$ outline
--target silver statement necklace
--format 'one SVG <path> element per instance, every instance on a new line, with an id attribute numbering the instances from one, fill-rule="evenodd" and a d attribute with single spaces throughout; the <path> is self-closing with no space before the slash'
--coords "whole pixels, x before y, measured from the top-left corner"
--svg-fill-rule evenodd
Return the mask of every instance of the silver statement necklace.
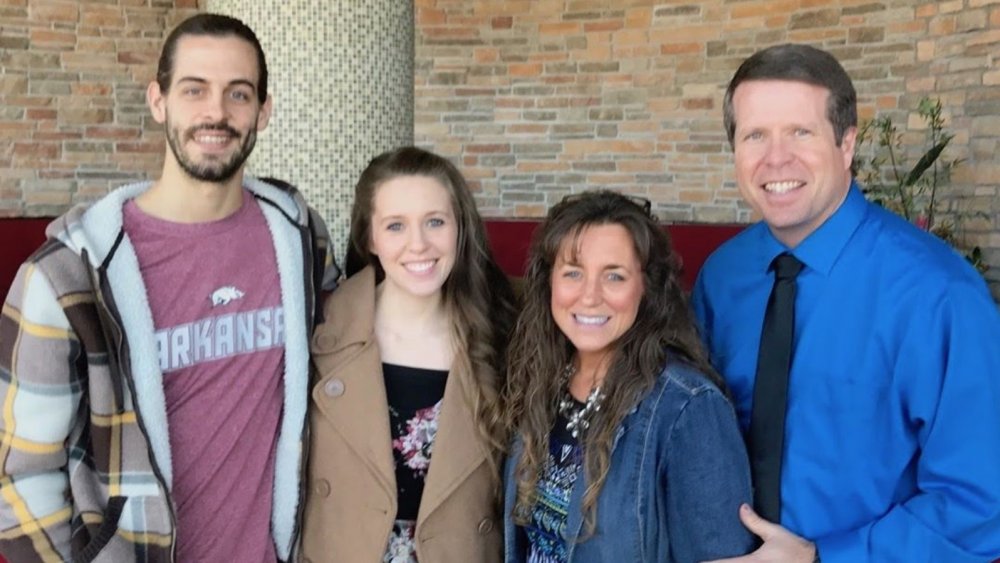
<path id="1" fill-rule="evenodd" d="M 566 429 L 574 439 L 589 428 L 592 415 L 600 410 L 601 402 L 604 397 L 600 386 L 593 387 L 582 406 L 580 407 L 569 392 L 569 382 L 575 370 L 571 364 L 566 367 L 563 384 L 563 393 L 558 405 L 558 412 L 567 419 Z"/>

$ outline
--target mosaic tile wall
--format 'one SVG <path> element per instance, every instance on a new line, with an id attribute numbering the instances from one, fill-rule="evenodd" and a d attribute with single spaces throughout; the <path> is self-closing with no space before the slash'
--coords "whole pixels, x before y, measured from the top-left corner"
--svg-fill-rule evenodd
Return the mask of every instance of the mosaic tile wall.
<path id="1" fill-rule="evenodd" d="M 303 0 L 210 0 L 202 5 L 209 11 L 228 14 L 245 21 L 257 34 L 268 58 L 269 86 L 275 110 L 268 129 L 261 134 L 248 166 L 253 175 L 278 177 L 297 185 L 328 223 L 341 265 L 345 256 L 354 184 L 370 158 L 395 146 L 413 143 L 413 3 L 408 0 L 329 0 L 322 2 Z"/>

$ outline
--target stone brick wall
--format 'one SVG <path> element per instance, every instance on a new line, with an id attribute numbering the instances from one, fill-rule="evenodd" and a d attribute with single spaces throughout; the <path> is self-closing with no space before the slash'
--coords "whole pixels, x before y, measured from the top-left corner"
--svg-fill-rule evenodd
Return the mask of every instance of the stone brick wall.
<path id="1" fill-rule="evenodd" d="M 945 197 L 949 208 L 982 214 L 965 223 L 967 241 L 982 246 L 992 269 L 987 273 L 996 297 L 1000 298 L 1000 161 L 996 159 L 1000 130 L 1000 0 L 687 0 L 682 2 L 567 0 L 416 0 L 416 142 L 456 158 L 472 182 L 485 215 L 535 217 L 568 192 L 605 186 L 649 197 L 663 219 L 721 222 L 752 220 L 750 210 L 741 202 L 733 180 L 731 154 L 722 128 L 721 101 L 726 83 L 739 63 L 758 48 L 782 42 L 808 42 L 829 49 L 841 60 L 857 84 L 862 119 L 889 112 L 905 130 L 907 142 L 917 144 L 924 138 L 914 111 L 922 95 L 941 97 L 954 140 L 947 156 L 966 160 L 955 172 Z"/>
<path id="2" fill-rule="evenodd" d="M 648 196 L 663 219 L 723 222 L 752 220 L 733 183 L 731 158 L 721 126 L 721 98 L 724 85 L 740 61 L 759 47 L 785 41 L 812 42 L 834 51 L 857 81 L 863 118 L 886 112 L 908 127 L 907 142 L 919 143 L 923 134 L 913 111 L 919 98 L 930 93 L 943 99 L 949 129 L 957 135 L 947 156 L 966 160 L 956 171 L 945 198 L 950 209 L 977 214 L 967 222 L 966 238 L 984 249 L 995 295 L 1000 299 L 1000 162 L 994 157 L 1000 147 L 1000 0 L 695 0 L 655 3 L 647 0 L 416 0 L 415 133 L 416 142 L 456 158 L 472 181 L 486 216 L 537 216 L 566 193 L 590 187 L 610 187 Z M 51 0 L 0 0 L 0 217 L 54 215 L 79 200 L 94 199 L 113 187 L 158 173 L 164 138 L 145 107 L 143 88 L 152 77 L 162 37 L 177 21 L 199 9 L 199 0 L 105 0 L 98 2 Z"/>
<path id="3" fill-rule="evenodd" d="M 107 0 L 100 2 L 41 0 L 0 0 L 0 217 L 55 215 L 77 201 L 97 198 L 118 185 L 155 175 L 160 168 L 164 148 L 162 130 L 152 119 L 145 104 L 145 86 L 155 75 L 155 66 L 164 36 L 178 21 L 197 11 L 197 0 Z"/>

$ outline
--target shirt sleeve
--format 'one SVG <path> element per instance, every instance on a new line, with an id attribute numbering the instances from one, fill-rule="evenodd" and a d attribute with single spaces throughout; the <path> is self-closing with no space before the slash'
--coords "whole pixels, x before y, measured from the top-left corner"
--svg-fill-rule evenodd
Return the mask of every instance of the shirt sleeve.
<path id="1" fill-rule="evenodd" d="M 733 409 L 722 393 L 712 387 L 693 394 L 670 430 L 666 465 L 667 515 L 672 561 L 704 561 L 746 554 L 754 548 L 755 540 L 739 520 L 738 511 L 741 504 L 752 502 L 748 460 Z"/>
<path id="2" fill-rule="evenodd" d="M 692 311 L 694 315 L 699 333 L 709 352 L 712 351 L 710 336 L 712 328 L 711 319 L 711 314 L 707 300 L 705 273 L 703 269 L 697 277 L 693 287 L 690 300 Z"/>
<path id="3" fill-rule="evenodd" d="M 1000 374 L 1000 317 L 997 306 L 979 284 L 955 284 L 936 296 L 923 294 L 918 305 L 911 303 L 912 315 L 901 319 L 894 378 L 908 415 L 903 422 L 911 427 L 917 444 L 915 496 L 903 499 L 880 518 L 851 531 L 816 539 L 823 563 L 902 561 L 988 562 L 1000 557 Z"/>
<path id="4" fill-rule="evenodd" d="M 317 246 L 322 254 L 322 274 L 319 285 L 321 290 L 326 293 L 334 291 L 340 282 L 342 272 L 336 261 L 335 250 L 329 231 L 322 217 L 310 207 L 310 227 L 313 232 L 313 244 Z"/>
<path id="5" fill-rule="evenodd" d="M 0 424 L 0 551 L 7 560 L 16 562 L 69 560 L 71 507 L 69 503 L 66 442 L 81 401 L 81 383 L 77 377 L 75 366 L 81 353 L 79 344 L 48 280 L 33 264 L 25 264 L 19 271 L 4 305 L 0 322 L 0 403 L 3 409 Z"/>

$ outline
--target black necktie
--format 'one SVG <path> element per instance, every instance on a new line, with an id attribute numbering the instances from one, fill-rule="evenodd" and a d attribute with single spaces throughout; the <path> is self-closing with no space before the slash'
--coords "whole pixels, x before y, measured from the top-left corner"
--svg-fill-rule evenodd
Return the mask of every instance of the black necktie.
<path id="1" fill-rule="evenodd" d="M 759 515 L 772 522 L 780 523 L 781 505 L 780 483 L 789 370 L 793 343 L 796 278 L 804 265 L 789 253 L 782 253 L 773 260 L 771 267 L 775 273 L 775 281 L 767 304 L 761 336 L 754 388 L 749 441 L 750 457 L 754 488 L 754 504 Z"/>

